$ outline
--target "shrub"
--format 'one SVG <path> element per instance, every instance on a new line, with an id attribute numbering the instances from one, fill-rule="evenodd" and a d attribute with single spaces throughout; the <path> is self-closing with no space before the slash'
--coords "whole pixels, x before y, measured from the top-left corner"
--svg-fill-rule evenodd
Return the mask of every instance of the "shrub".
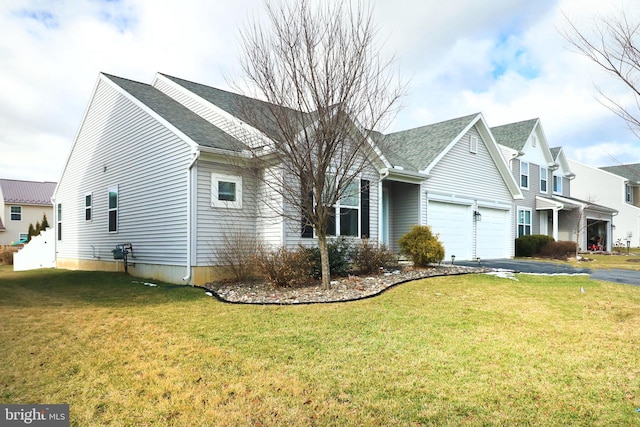
<path id="1" fill-rule="evenodd" d="M 367 274 L 380 273 L 381 269 L 397 267 L 398 263 L 398 259 L 396 255 L 387 248 L 384 244 L 380 244 L 376 242 L 372 242 L 368 239 L 362 239 L 359 243 L 352 248 L 352 256 L 353 268 L 362 274 Z"/>
<path id="2" fill-rule="evenodd" d="M 562 259 L 566 260 L 570 256 L 576 255 L 577 250 L 577 243 L 572 241 L 551 241 L 542 247 L 539 253 L 540 256 L 552 258 L 557 259 Z"/>
<path id="3" fill-rule="evenodd" d="M 223 235 L 221 246 L 214 247 L 214 252 L 218 261 L 216 268 L 220 269 L 224 274 L 231 277 L 237 282 L 241 282 L 252 278 L 254 274 L 255 261 L 258 254 L 259 246 L 258 240 L 254 234 L 240 231 L 238 232 L 228 232 Z"/>
<path id="4" fill-rule="evenodd" d="M 523 257 L 530 257 L 539 254 L 543 246 L 555 240 L 551 236 L 536 234 L 529 235 L 523 236 L 515 240 L 516 246 L 516 256 Z"/>
<path id="5" fill-rule="evenodd" d="M 400 238 L 399 243 L 402 253 L 410 256 L 415 266 L 424 267 L 431 263 L 439 263 L 444 257 L 445 252 L 442 244 L 438 239 L 438 235 L 433 235 L 429 226 L 413 226 L 411 230 Z"/>
<path id="6" fill-rule="evenodd" d="M 330 272 L 331 275 L 340 276 L 347 276 L 351 268 L 352 242 L 344 237 L 340 237 L 328 241 L 327 244 Z M 320 251 L 318 247 L 311 247 L 306 249 L 314 263 L 312 274 L 314 278 L 321 278 L 321 262 Z"/>
<path id="7" fill-rule="evenodd" d="M 311 273 L 314 266 L 314 262 L 308 249 L 301 247 L 291 250 L 284 247 L 280 247 L 276 249 L 261 248 L 255 262 L 268 279 L 277 286 L 286 287 L 301 285 L 307 283 L 311 278 Z"/>
<path id="8" fill-rule="evenodd" d="M 13 254 L 17 252 L 18 252 L 19 248 L 10 246 L 0 246 L 0 265 L 13 265 Z"/>

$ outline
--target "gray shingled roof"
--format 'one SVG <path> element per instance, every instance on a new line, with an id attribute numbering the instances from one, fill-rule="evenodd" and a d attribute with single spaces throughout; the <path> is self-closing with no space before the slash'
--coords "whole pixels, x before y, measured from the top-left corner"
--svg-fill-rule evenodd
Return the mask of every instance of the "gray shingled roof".
<path id="1" fill-rule="evenodd" d="M 400 166 L 407 170 L 418 171 L 425 170 L 450 143 L 477 117 L 479 113 L 474 114 L 445 121 L 425 126 L 386 135 L 380 149 L 393 166 Z"/>
<path id="2" fill-rule="evenodd" d="M 296 131 L 300 130 L 303 123 L 310 123 L 314 115 L 279 106 L 263 101 L 208 86 L 160 73 L 164 77 L 174 82 L 255 128 L 259 130 L 273 140 L 280 140 L 281 131 L 275 119 L 275 114 L 285 114 L 291 117 L 285 122 L 299 126 Z M 294 120 L 290 120 L 292 116 Z"/>
<path id="3" fill-rule="evenodd" d="M 105 76 L 166 120 L 198 144 L 202 146 L 232 151 L 240 151 L 247 146 L 220 129 L 152 86 L 142 83 L 110 75 L 104 74 Z"/>
<path id="4" fill-rule="evenodd" d="M 47 205 L 51 205 L 51 198 L 56 186 L 56 182 L 40 182 L 5 179 L 0 179 L 0 185 L 5 203 L 18 204 Z"/>
<path id="5" fill-rule="evenodd" d="M 600 169 L 604 170 L 627 179 L 635 183 L 640 182 L 640 162 L 635 164 L 631 164 L 621 165 L 602 167 Z"/>
<path id="6" fill-rule="evenodd" d="M 501 145 L 512 148 L 516 150 L 521 151 L 528 139 L 538 119 L 531 119 L 523 121 L 490 128 L 496 142 Z"/>

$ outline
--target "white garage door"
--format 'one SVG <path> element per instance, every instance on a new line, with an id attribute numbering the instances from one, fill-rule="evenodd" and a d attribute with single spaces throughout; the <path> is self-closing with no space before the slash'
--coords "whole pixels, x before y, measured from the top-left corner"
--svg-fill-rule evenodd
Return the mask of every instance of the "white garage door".
<path id="1" fill-rule="evenodd" d="M 511 228 L 509 216 L 509 211 L 505 210 L 495 209 L 480 207 L 479 210 L 481 214 L 481 221 L 477 222 L 477 237 L 476 256 L 485 259 L 507 258 L 511 257 L 510 250 Z"/>
<path id="2" fill-rule="evenodd" d="M 451 255 L 455 255 L 457 260 L 467 260 L 472 258 L 472 210 L 470 206 L 440 202 L 429 201 L 427 213 L 427 222 L 434 233 L 439 234 L 439 240 L 443 243 L 445 250 L 445 260 L 450 260 Z"/>

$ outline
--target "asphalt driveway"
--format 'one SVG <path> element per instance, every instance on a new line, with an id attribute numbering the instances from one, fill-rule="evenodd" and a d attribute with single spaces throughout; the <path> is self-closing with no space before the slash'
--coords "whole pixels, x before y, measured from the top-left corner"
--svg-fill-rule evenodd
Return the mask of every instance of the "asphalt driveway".
<path id="1" fill-rule="evenodd" d="M 509 270 L 518 273 L 557 274 L 588 274 L 592 279 L 626 284 L 640 286 L 640 272 L 636 271 L 616 269 L 601 269 L 593 270 L 589 268 L 575 268 L 569 265 L 550 262 L 507 259 L 500 259 L 498 260 L 481 260 L 480 266 L 488 268 Z M 478 266 L 478 262 L 468 261 L 456 261 L 455 265 Z"/>

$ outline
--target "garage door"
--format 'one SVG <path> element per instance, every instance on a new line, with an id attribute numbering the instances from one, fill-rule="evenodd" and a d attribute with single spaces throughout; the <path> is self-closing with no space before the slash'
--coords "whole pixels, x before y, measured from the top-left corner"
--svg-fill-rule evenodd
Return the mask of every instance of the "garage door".
<path id="1" fill-rule="evenodd" d="M 477 239 L 476 256 L 482 259 L 487 259 L 508 258 L 511 256 L 510 251 L 511 229 L 509 211 L 505 210 L 486 208 L 480 207 L 479 210 L 481 214 L 481 221 L 477 222 Z"/>
<path id="2" fill-rule="evenodd" d="M 439 240 L 443 243 L 445 250 L 445 260 L 449 260 L 453 254 L 459 260 L 467 260 L 472 258 L 472 211 L 470 206 L 440 202 L 429 201 L 427 215 L 427 224 L 431 227 L 433 232 L 439 235 Z"/>

